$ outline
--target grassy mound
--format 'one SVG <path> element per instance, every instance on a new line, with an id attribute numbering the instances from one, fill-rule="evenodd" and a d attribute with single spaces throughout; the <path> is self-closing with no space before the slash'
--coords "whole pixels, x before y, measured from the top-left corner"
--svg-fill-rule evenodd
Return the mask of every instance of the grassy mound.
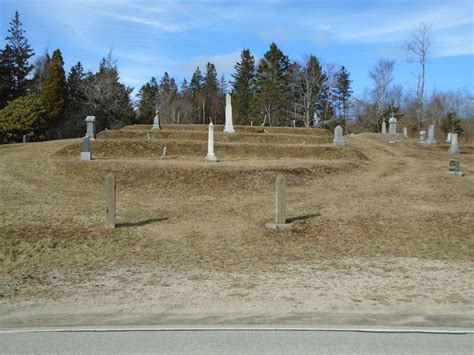
<path id="1" fill-rule="evenodd" d="M 214 139 L 216 143 L 224 142 L 233 143 L 239 142 L 244 143 L 279 144 L 318 144 L 331 143 L 332 137 L 320 135 L 284 134 L 269 134 L 249 133 L 227 134 L 219 131 L 214 133 Z M 129 130 L 107 130 L 98 134 L 98 139 L 132 139 L 147 140 L 149 136 L 152 139 L 169 139 L 183 141 L 202 141 L 207 142 L 208 134 L 206 131 L 165 130 L 157 131 Z"/>
<path id="2" fill-rule="evenodd" d="M 220 160 L 249 158 L 254 159 L 279 159 L 283 158 L 304 159 L 333 159 L 368 160 L 367 156 L 358 149 L 353 147 L 337 148 L 329 145 L 291 144 L 233 143 L 215 143 L 215 153 Z M 112 139 L 114 140 L 97 140 L 91 143 L 92 156 L 97 159 L 117 159 L 124 158 L 129 159 L 133 158 L 142 159 L 159 159 L 163 149 L 166 145 L 169 157 L 204 159 L 207 153 L 207 143 L 200 141 L 182 141 L 166 139 L 154 140 Z M 66 146 L 56 154 L 60 156 L 79 156 L 81 149 L 81 143 L 77 141 Z"/>

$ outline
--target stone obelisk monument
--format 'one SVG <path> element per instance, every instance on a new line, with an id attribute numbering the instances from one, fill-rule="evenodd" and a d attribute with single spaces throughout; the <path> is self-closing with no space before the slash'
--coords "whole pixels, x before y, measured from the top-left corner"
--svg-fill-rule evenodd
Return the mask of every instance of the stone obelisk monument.
<path id="1" fill-rule="evenodd" d="M 217 162 L 217 159 L 214 153 L 214 125 L 210 121 L 208 132 L 208 151 L 207 155 L 205 159 L 210 162 Z"/>
<path id="2" fill-rule="evenodd" d="M 233 127 L 232 116 L 232 115 L 231 95 L 227 92 L 226 96 L 225 118 L 225 124 L 224 133 L 235 133 L 235 131 Z"/>

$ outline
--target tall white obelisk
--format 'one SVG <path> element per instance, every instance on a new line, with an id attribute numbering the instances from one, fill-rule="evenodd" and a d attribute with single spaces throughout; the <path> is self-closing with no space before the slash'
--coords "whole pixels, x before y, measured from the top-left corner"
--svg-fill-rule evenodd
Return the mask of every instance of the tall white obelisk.
<path id="1" fill-rule="evenodd" d="M 225 120 L 225 124 L 224 133 L 235 133 L 235 131 L 233 127 L 232 116 L 231 96 L 228 92 L 226 95 Z"/>

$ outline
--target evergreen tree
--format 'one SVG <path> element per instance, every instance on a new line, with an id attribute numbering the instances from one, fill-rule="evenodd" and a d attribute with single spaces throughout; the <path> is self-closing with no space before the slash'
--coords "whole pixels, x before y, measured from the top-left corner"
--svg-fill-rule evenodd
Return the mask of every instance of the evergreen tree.
<path id="1" fill-rule="evenodd" d="M 99 66 L 99 71 L 95 74 L 89 73 L 84 80 L 84 90 L 87 100 L 87 107 L 89 114 L 96 116 L 97 132 L 106 128 L 114 129 L 119 128 L 124 125 L 132 123 L 135 119 L 135 113 L 131 102 L 130 95 L 134 88 L 128 87 L 121 83 L 116 62 L 112 57 L 111 52 L 107 57 L 102 59 Z"/>
<path id="2" fill-rule="evenodd" d="M 41 103 L 41 97 L 37 94 L 23 96 L 11 101 L 10 101 L 4 109 L 0 110 L 0 143 L 8 143 L 17 141 L 21 141 L 23 135 L 28 135 L 30 138 L 37 139 L 41 137 L 46 127 L 46 123 L 47 115 Z"/>
<path id="3" fill-rule="evenodd" d="M 160 118 L 165 122 L 175 122 L 176 110 L 176 103 L 178 92 L 176 83 L 174 78 L 170 78 L 169 73 L 165 72 L 160 82 L 159 89 L 159 106 Z"/>
<path id="4" fill-rule="evenodd" d="M 65 119 L 65 115 L 67 106 L 67 90 L 65 74 L 63 66 L 64 64 L 60 50 L 56 49 L 53 53 L 47 75 L 43 83 L 43 87 L 41 93 L 42 104 L 48 116 L 49 128 L 56 128 L 60 121 Z"/>
<path id="5" fill-rule="evenodd" d="M 461 125 L 461 119 L 458 117 L 456 112 L 451 111 L 447 113 L 447 114 L 443 119 L 441 123 L 441 129 L 446 133 L 455 133 L 459 134 L 463 132 L 464 130 Z"/>
<path id="6" fill-rule="evenodd" d="M 149 82 L 142 86 L 138 93 L 138 97 L 139 99 L 137 116 L 136 121 L 138 123 L 152 123 L 157 109 L 158 109 L 159 87 L 156 80 L 153 76 Z"/>
<path id="7" fill-rule="evenodd" d="M 35 54 L 24 35 L 25 32 L 22 28 L 22 24 L 20 20 L 18 11 L 16 11 L 13 19 L 10 23 L 9 34 L 6 38 L 8 49 L 6 47 L 3 51 L 7 50 L 6 56 L 12 56 L 13 62 L 11 69 L 13 71 L 14 83 L 13 92 L 8 95 L 14 99 L 27 93 L 28 86 L 29 82 L 26 78 L 33 68 L 33 66 L 29 63 L 29 59 Z"/>
<path id="8" fill-rule="evenodd" d="M 236 114 L 236 124 L 248 124 L 251 119 L 251 115 L 254 109 L 255 95 L 255 62 L 254 57 L 248 49 L 244 49 L 241 53 L 241 60 L 234 66 L 235 70 L 235 74 L 232 74 L 233 81 L 232 82 L 232 103 L 233 109 Z"/>
<path id="9" fill-rule="evenodd" d="M 352 93 L 351 86 L 350 87 L 351 82 L 349 73 L 343 65 L 338 73 L 335 88 L 335 95 L 337 102 L 338 112 L 338 116 L 345 129 L 347 135 L 347 127 L 348 111 L 350 107 L 350 98 Z"/>
<path id="10" fill-rule="evenodd" d="M 256 91 L 256 101 L 257 109 L 264 118 L 262 123 L 271 125 L 275 123 L 283 123 L 288 110 L 288 94 L 289 90 L 288 77 L 289 60 L 287 56 L 282 53 L 275 43 L 272 43 L 269 50 L 265 54 L 258 66 L 255 83 Z"/>
<path id="11" fill-rule="evenodd" d="M 205 112 L 205 117 L 212 117 L 215 124 L 218 123 L 219 114 L 221 110 L 220 103 L 218 88 L 219 84 L 217 76 L 217 72 L 214 64 L 208 62 L 206 66 L 206 73 L 204 77 L 204 84 L 203 88 L 205 93 L 205 108 L 203 108 L 203 112 Z"/>
<path id="12" fill-rule="evenodd" d="M 204 81 L 199 67 L 197 67 L 191 79 L 189 87 L 191 93 L 192 101 L 195 113 L 195 118 L 194 123 L 200 122 L 204 124 L 205 116 L 205 111 L 203 110 L 203 106 L 205 109 L 205 101 L 206 97 L 204 88 Z"/>
<path id="13" fill-rule="evenodd" d="M 12 49 L 9 45 L 6 45 L 4 49 L 0 53 L 0 109 L 6 106 L 8 101 L 11 101 L 15 99 L 16 85 L 15 72 L 14 53 Z"/>
<path id="14" fill-rule="evenodd" d="M 61 131 L 64 136 L 71 137 L 76 137 L 81 136 L 83 132 L 84 120 L 88 114 L 86 95 L 84 91 L 84 82 L 86 75 L 80 60 L 71 68 L 67 76 L 67 85 L 68 97 L 67 120 L 61 128 Z"/>

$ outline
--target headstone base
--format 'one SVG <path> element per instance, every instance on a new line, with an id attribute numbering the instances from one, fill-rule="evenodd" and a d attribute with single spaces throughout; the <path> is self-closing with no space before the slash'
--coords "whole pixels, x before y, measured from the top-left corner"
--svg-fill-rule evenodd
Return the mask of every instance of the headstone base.
<path id="1" fill-rule="evenodd" d="M 427 140 L 425 144 L 434 145 L 438 142 L 434 139 L 430 139 L 432 140 Z"/>
<path id="2" fill-rule="evenodd" d="M 289 230 L 293 228 L 293 223 L 278 224 L 274 223 L 267 223 L 266 222 L 265 227 L 269 229 L 280 230 Z"/>
<path id="3" fill-rule="evenodd" d="M 235 133 L 235 131 L 233 127 L 233 126 L 227 126 L 225 127 L 223 132 L 225 133 L 229 133 L 231 134 Z"/>
<path id="4" fill-rule="evenodd" d="M 336 146 L 345 146 L 345 144 L 343 140 L 333 140 L 333 145 Z"/>
<path id="5" fill-rule="evenodd" d="M 152 128 L 152 130 L 161 130 L 161 127 L 158 125 L 153 125 Z"/>
<path id="6" fill-rule="evenodd" d="M 460 154 L 460 150 L 459 147 L 453 147 L 455 148 L 450 148 L 449 150 L 449 154 L 454 155 L 458 155 Z"/>
<path id="7" fill-rule="evenodd" d="M 206 161 L 213 162 L 217 162 L 217 159 L 214 153 L 208 153 L 205 159 Z"/>
<path id="8" fill-rule="evenodd" d="M 91 160 L 91 153 L 89 152 L 81 152 L 81 156 L 80 160 L 85 160 L 83 161 Z"/>
<path id="9" fill-rule="evenodd" d="M 451 176 L 464 176 L 464 175 L 463 171 L 448 171 L 448 175 Z"/>

